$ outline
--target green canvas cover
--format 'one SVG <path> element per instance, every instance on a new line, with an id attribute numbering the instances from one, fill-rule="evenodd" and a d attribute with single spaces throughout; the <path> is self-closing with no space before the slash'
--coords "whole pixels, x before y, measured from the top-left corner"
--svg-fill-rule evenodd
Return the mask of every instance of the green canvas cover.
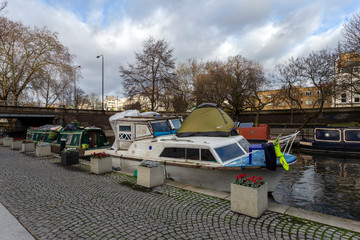
<path id="1" fill-rule="evenodd" d="M 232 119 L 221 109 L 215 104 L 211 103 L 205 103 L 200 105 L 194 110 L 190 114 L 185 120 L 176 134 L 176 136 L 180 137 L 199 136 L 204 136 L 225 137 L 229 136 L 238 135 L 236 130 L 236 126 Z"/>

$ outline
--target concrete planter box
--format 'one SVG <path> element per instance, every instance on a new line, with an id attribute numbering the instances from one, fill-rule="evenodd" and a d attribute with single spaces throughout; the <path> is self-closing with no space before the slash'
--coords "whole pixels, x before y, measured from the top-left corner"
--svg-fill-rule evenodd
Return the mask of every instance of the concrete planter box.
<path id="1" fill-rule="evenodd" d="M 246 215 L 256 218 L 258 218 L 267 210 L 268 206 L 268 193 L 267 191 L 268 187 L 267 182 L 259 188 L 253 188 L 231 183 L 231 211 L 237 212 Z"/>
<path id="2" fill-rule="evenodd" d="M 101 174 L 109 172 L 113 171 L 112 170 L 112 161 L 111 157 L 101 158 L 97 158 L 91 157 L 91 172 L 97 174 Z"/>
<path id="3" fill-rule="evenodd" d="M 13 139 L 11 138 L 3 138 L 3 145 L 7 147 L 11 147 L 12 145 Z"/>
<path id="4" fill-rule="evenodd" d="M 22 146 L 22 141 L 13 141 L 11 147 L 12 150 L 20 150 Z"/>
<path id="5" fill-rule="evenodd" d="M 22 143 L 22 151 L 20 151 L 25 153 L 28 152 L 34 152 L 35 150 L 35 143 Z"/>
<path id="6" fill-rule="evenodd" d="M 154 186 L 162 185 L 164 182 L 164 167 L 165 166 L 162 165 L 155 167 L 147 167 L 139 166 L 137 170 L 137 184 L 144 187 L 149 188 L 156 187 Z"/>
<path id="7" fill-rule="evenodd" d="M 61 165 L 68 165 L 79 164 L 79 152 L 77 151 L 75 152 L 61 152 Z"/>
<path id="8" fill-rule="evenodd" d="M 35 153 L 36 151 L 36 156 L 39 157 L 47 156 L 51 155 L 51 149 L 50 145 L 46 146 L 36 146 Z"/>

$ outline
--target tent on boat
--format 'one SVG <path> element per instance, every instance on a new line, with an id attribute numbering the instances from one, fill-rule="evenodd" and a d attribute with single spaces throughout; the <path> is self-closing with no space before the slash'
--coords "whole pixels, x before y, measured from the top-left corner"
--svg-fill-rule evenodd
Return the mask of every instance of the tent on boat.
<path id="1" fill-rule="evenodd" d="M 224 137 L 238 135 L 234 121 L 216 104 L 212 103 L 203 103 L 190 113 L 190 114 L 185 120 L 178 131 L 177 130 L 176 136 L 181 137 L 200 136 Z"/>

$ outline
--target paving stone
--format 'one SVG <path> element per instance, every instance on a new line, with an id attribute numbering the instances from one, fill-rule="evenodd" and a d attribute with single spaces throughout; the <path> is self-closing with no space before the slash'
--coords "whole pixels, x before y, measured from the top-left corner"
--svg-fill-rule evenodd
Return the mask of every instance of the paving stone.
<path id="1" fill-rule="evenodd" d="M 149 190 L 136 187 L 136 178 L 117 173 L 98 175 L 91 174 L 88 166 L 80 164 L 69 166 L 60 166 L 60 159 L 52 157 L 36 158 L 30 155 L 25 155 L 0 146 L 0 201 L 13 213 L 15 217 L 33 233 L 39 239 L 212 239 L 320 239 L 323 233 L 326 238 L 341 239 L 360 239 L 358 234 L 304 220 L 300 221 L 291 217 L 268 211 L 258 219 L 253 218 L 230 211 L 230 205 L 229 201 L 165 185 Z"/>

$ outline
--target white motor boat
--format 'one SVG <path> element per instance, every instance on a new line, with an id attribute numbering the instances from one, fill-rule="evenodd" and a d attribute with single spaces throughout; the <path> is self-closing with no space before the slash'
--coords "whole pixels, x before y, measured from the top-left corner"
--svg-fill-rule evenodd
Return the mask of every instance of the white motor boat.
<path id="1" fill-rule="evenodd" d="M 277 159 L 277 167 L 275 171 L 267 170 L 264 152 L 258 145 L 254 150 L 245 138 L 227 127 L 221 129 L 218 135 L 226 135 L 226 131 L 229 136 L 218 136 L 207 128 L 196 132 L 182 131 L 188 127 L 193 128 L 193 124 L 187 120 L 192 120 L 191 113 L 183 124 L 182 118 L 175 116 L 161 116 L 155 113 L 140 114 L 136 109 L 116 114 L 109 119 L 115 134 L 115 141 L 111 149 L 106 152 L 111 155 L 114 167 L 118 167 L 124 171 L 135 171 L 143 160 L 149 160 L 163 163 L 165 169 L 164 176 L 172 180 L 219 191 L 230 191 L 230 185 L 238 175 L 246 172 L 248 176 L 261 176 L 268 184 L 268 191 L 272 192 L 279 182 L 285 170 Z M 296 162 L 296 157 L 288 152 L 297 133 L 295 134 L 279 139 L 284 148 L 284 154 L 286 161 L 290 165 Z M 220 121 L 225 121 L 225 125 L 235 125 L 225 113 L 220 111 Z M 197 109 L 208 113 L 206 107 L 199 106 Z M 216 121 L 215 117 L 204 116 L 207 120 Z M 219 121 L 214 129 L 219 130 Z"/>

